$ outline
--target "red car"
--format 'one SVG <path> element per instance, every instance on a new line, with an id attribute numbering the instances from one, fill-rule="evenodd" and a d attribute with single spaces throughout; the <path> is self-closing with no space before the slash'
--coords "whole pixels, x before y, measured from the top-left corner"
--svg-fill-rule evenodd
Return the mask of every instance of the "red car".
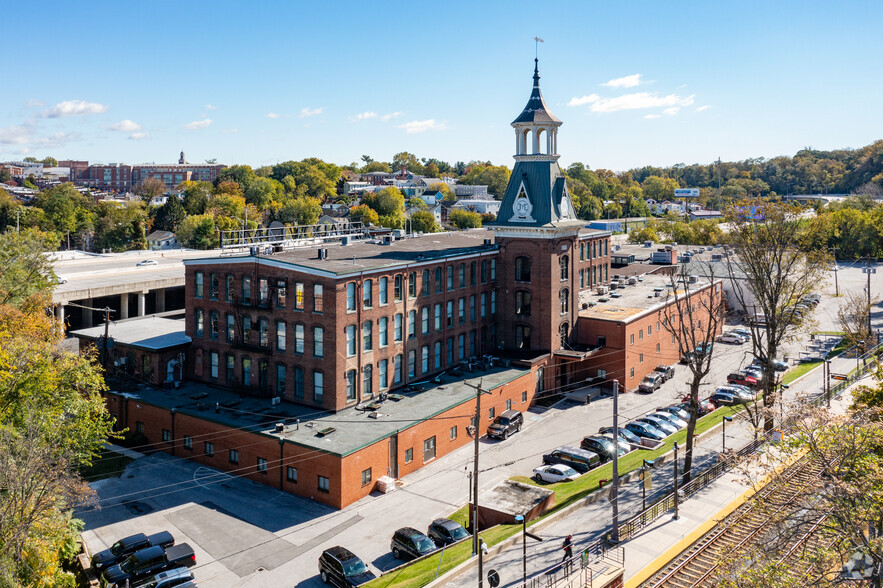
<path id="1" fill-rule="evenodd" d="M 716 408 L 715 404 L 710 401 L 706 398 L 707 399 L 699 399 L 699 416 L 704 415 L 713 412 Z M 690 396 L 685 396 L 682 401 L 682 405 L 681 405 L 683 409 L 689 411 Z"/>
<path id="2" fill-rule="evenodd" d="M 736 384 L 746 386 L 752 388 L 756 387 L 758 382 L 756 378 L 741 372 L 737 372 L 727 375 L 727 384 Z"/>

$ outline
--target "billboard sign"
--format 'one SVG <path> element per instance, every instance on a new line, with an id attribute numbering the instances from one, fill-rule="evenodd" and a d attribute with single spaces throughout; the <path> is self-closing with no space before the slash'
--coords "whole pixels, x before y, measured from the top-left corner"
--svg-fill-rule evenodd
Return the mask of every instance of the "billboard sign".
<path id="1" fill-rule="evenodd" d="M 690 188 L 688 189 L 675 189 L 674 194 L 675 198 L 698 198 L 700 194 L 699 188 Z"/>

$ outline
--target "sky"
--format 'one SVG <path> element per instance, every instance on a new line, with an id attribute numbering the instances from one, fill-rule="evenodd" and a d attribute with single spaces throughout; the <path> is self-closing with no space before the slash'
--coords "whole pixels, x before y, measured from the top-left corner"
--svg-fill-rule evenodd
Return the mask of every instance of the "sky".
<path id="1" fill-rule="evenodd" d="M 28 157 L 87 160 L 93 163 L 170 163 L 184 150 L 188 160 L 259 166 L 314 156 L 340 165 L 361 161 L 362 154 L 386 162 L 401 150 L 450 162 L 479 160 L 512 166 L 516 135 L 509 125 L 523 109 L 530 94 L 535 54 L 538 50 L 542 90 L 549 109 L 564 122 L 557 144 L 563 166 L 578 161 L 594 169 L 624 170 L 645 165 L 662 166 L 790 155 L 806 147 L 824 150 L 861 147 L 883 137 L 883 77 L 879 76 L 883 42 L 883 3 L 874 1 L 606 2 L 468 1 L 424 2 L 176 1 L 152 0 L 148 2 L 31 2 L 4 28 L 2 45 L 7 66 L 0 98 L 0 162 Z"/>

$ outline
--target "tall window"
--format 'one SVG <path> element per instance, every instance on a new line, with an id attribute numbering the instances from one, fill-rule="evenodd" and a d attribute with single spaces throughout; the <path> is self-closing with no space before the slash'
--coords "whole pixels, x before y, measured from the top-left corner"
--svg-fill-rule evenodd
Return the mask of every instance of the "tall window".
<path id="1" fill-rule="evenodd" d="M 442 345 L 441 341 L 436 341 L 434 344 L 434 366 L 436 369 L 440 369 L 442 365 Z"/>
<path id="2" fill-rule="evenodd" d="M 417 295 L 417 285 L 416 272 L 410 272 L 408 276 L 408 285 L 409 297 L 414 299 Z"/>
<path id="3" fill-rule="evenodd" d="M 397 274 L 394 278 L 394 301 L 401 301 L 403 296 L 403 278 L 401 274 Z"/>
<path id="4" fill-rule="evenodd" d="M 560 343 L 562 348 L 568 348 L 569 331 L 569 327 L 568 323 L 564 323 L 559 327 Z"/>
<path id="5" fill-rule="evenodd" d="M 248 276 L 243 276 L 241 281 L 242 299 L 242 304 L 251 304 L 251 278 Z"/>
<path id="6" fill-rule="evenodd" d="M 219 375 L 219 354 L 214 351 L 210 353 L 210 374 L 212 379 L 217 379 Z"/>
<path id="7" fill-rule="evenodd" d="M 480 298 L 480 315 L 483 319 L 487 314 L 487 297 L 486 293 L 481 293 Z"/>
<path id="8" fill-rule="evenodd" d="M 516 338 L 516 348 L 529 349 L 530 347 L 530 342 L 531 330 L 529 326 L 523 325 L 517 325 L 515 330 Z"/>
<path id="9" fill-rule="evenodd" d="M 531 261 L 528 257 L 520 256 L 515 258 L 515 281 L 530 283 L 531 279 Z"/>
<path id="10" fill-rule="evenodd" d="M 450 264 L 447 268 L 447 290 L 451 292 L 454 288 L 454 267 Z"/>
<path id="11" fill-rule="evenodd" d="M 561 314 L 565 314 L 569 312 L 569 303 L 570 299 L 569 290 L 565 288 L 561 290 L 560 295 L 560 309 Z"/>
<path id="12" fill-rule="evenodd" d="M 195 274 L 195 279 L 194 298 L 203 298 L 203 292 L 204 288 L 203 279 L 203 272 L 197 271 Z"/>
<path id="13" fill-rule="evenodd" d="M 440 294 L 443 290 L 444 286 L 442 276 L 442 268 L 438 266 L 435 270 L 435 292 Z"/>
<path id="14" fill-rule="evenodd" d="M 496 313 L 496 291 L 492 291 L 491 294 L 491 306 L 490 311 L 492 315 Z"/>
<path id="15" fill-rule="evenodd" d="M 483 260 L 481 261 L 480 270 L 480 275 L 481 283 L 486 283 L 487 281 L 487 260 Z"/>
<path id="16" fill-rule="evenodd" d="M 211 273 L 210 276 L 210 298 L 213 300 L 217 300 L 219 296 L 219 277 L 217 273 Z"/>
<path id="17" fill-rule="evenodd" d="M 262 347 L 269 347 L 269 326 L 267 318 L 260 318 L 258 322 L 259 322 L 259 345 Z"/>
<path id="18" fill-rule="evenodd" d="M 202 309 L 195 309 L 194 313 L 195 333 L 196 337 L 202 337 L 204 330 L 204 313 Z"/>
<path id="19" fill-rule="evenodd" d="M 232 303 L 233 299 L 234 283 L 234 279 L 232 275 L 225 275 L 225 301 L 231 303 Z"/>
<path id="20" fill-rule="evenodd" d="M 363 369 L 363 382 L 362 393 L 363 397 L 367 396 L 371 396 L 373 393 L 373 370 L 372 365 L 368 364 Z"/>
<path id="21" fill-rule="evenodd" d="M 314 370 L 313 373 L 313 398 L 315 403 L 322 404 L 324 399 L 324 376 L 322 372 Z"/>
<path id="22" fill-rule="evenodd" d="M 446 304 L 446 309 L 447 327 L 449 328 L 453 326 L 454 322 L 454 309 L 453 304 L 454 304 L 453 300 L 448 300 Z"/>
<path id="23" fill-rule="evenodd" d="M 293 373 L 294 385 L 293 392 L 294 398 L 298 399 L 302 399 L 304 396 L 304 372 L 302 367 L 293 367 Z"/>
<path id="24" fill-rule="evenodd" d="M 439 302 L 434 305 L 434 327 L 436 331 L 440 331 L 442 328 L 442 306 Z"/>
<path id="25" fill-rule="evenodd" d="M 348 325 L 345 330 L 346 334 L 346 353 L 348 357 L 354 356 L 356 353 L 356 325 Z"/>
<path id="26" fill-rule="evenodd" d="M 287 285 L 285 280 L 277 280 L 275 296 L 277 308 L 285 308 L 286 302 L 287 289 Z"/>
<path id="27" fill-rule="evenodd" d="M 430 293 L 431 284 L 430 283 L 430 272 L 427 268 L 422 273 L 422 279 L 421 292 L 423 296 L 428 296 Z"/>
<path id="28" fill-rule="evenodd" d="M 313 291 L 313 311 L 317 313 L 322 313 L 324 309 L 324 303 L 323 284 L 314 284 Z"/>
<path id="29" fill-rule="evenodd" d="M 402 356 L 403 355 L 399 354 L 394 357 L 393 365 L 394 371 L 393 375 L 395 384 L 399 384 L 403 381 L 402 366 Z"/>
<path id="30" fill-rule="evenodd" d="M 490 277 L 491 281 L 496 281 L 497 277 L 496 259 L 492 259 L 490 262 Z"/>
<path id="31" fill-rule="evenodd" d="M 560 278 L 562 281 L 569 279 L 569 256 L 565 255 L 560 257 Z"/>
<path id="32" fill-rule="evenodd" d="M 294 351 L 296 354 L 300 354 L 304 353 L 304 325 L 300 324 L 296 324 L 294 327 L 295 341 L 294 347 Z"/>
<path id="33" fill-rule="evenodd" d="M 530 316 L 531 314 L 531 292 L 527 291 L 516 291 L 515 296 L 515 315 Z"/>
<path id="34" fill-rule="evenodd" d="M 231 354 L 226 354 L 225 375 L 225 380 L 227 384 L 233 384 L 235 376 L 235 356 Z"/>
<path id="35" fill-rule="evenodd" d="M 378 320 L 379 342 L 380 347 L 384 347 L 388 345 L 388 317 L 382 317 Z"/>
<path id="36" fill-rule="evenodd" d="M 301 282 L 294 282 L 294 308 L 298 310 L 304 310 L 304 299 L 305 295 L 304 288 L 304 284 Z"/>
<path id="37" fill-rule="evenodd" d="M 210 311 L 210 338 L 216 341 L 219 337 L 219 313 L 216 311 Z"/>
<path id="38" fill-rule="evenodd" d="M 373 307 L 373 280 L 368 279 L 363 282 L 363 308 L 369 308 Z"/>
<path id="39" fill-rule="evenodd" d="M 356 288 L 355 283 L 348 283 L 346 286 L 346 307 L 347 311 L 356 311 Z"/>
<path id="40" fill-rule="evenodd" d="M 458 359 L 462 360 L 466 357 L 465 342 L 465 334 L 461 333 L 458 337 Z"/>
<path id="41" fill-rule="evenodd" d="M 408 314 L 408 334 L 409 338 L 416 335 L 416 310 L 410 310 Z"/>
<path id="42" fill-rule="evenodd" d="M 323 357 L 324 353 L 324 346 L 323 342 L 324 336 L 324 328 L 316 326 L 318 327 L 313 327 L 313 355 L 316 357 Z"/>
<path id="43" fill-rule="evenodd" d="M 459 323 L 461 324 L 465 323 L 465 298 L 460 298 L 458 301 L 458 315 Z"/>
<path id="44" fill-rule="evenodd" d="M 453 337 L 449 337 L 446 341 L 446 351 L 447 361 L 448 367 L 452 365 L 454 361 L 454 342 Z"/>
<path id="45" fill-rule="evenodd" d="M 251 335 L 252 329 L 251 318 L 247 316 L 242 316 L 242 342 L 246 344 L 251 343 Z"/>
<path id="46" fill-rule="evenodd" d="M 258 280 L 259 286 L 259 305 L 264 306 L 268 305 L 269 299 L 269 280 L 266 278 L 261 278 Z"/>
<path id="47" fill-rule="evenodd" d="M 284 396 L 286 389 L 286 366 L 283 364 L 277 364 L 276 369 L 276 394 L 279 396 Z"/>
<path id="48" fill-rule="evenodd" d="M 411 349 L 408 353 L 408 374 L 411 378 L 415 377 L 416 373 L 416 351 Z"/>
<path id="49" fill-rule="evenodd" d="M 476 321 L 476 311 L 477 313 L 476 304 L 476 295 L 471 295 L 469 300 L 470 316 L 470 321 Z"/>
<path id="50" fill-rule="evenodd" d="M 388 302 L 388 277 L 385 276 L 380 278 L 379 283 L 379 301 L 380 305 L 386 305 Z"/>
<path id="51" fill-rule="evenodd" d="M 430 368 L 429 358 L 430 354 L 430 350 L 428 345 L 424 345 L 421 349 L 421 370 L 423 374 L 428 373 Z"/>
<path id="52" fill-rule="evenodd" d="M 464 288 L 466 284 L 465 275 L 465 264 L 461 263 L 458 267 L 458 283 L 460 288 Z"/>
<path id="53" fill-rule="evenodd" d="M 346 387 L 346 398 L 347 402 L 356 400 L 356 376 L 357 378 L 356 370 L 348 370 L 345 375 Z"/>
<path id="54" fill-rule="evenodd" d="M 243 357 L 241 362 L 242 370 L 242 384 L 245 386 L 250 386 L 252 382 L 252 360 L 248 357 Z"/>
<path id="55" fill-rule="evenodd" d="M 421 332 L 425 335 L 429 333 L 429 309 L 428 305 L 421 308 L 421 325 L 422 329 Z"/>
<path id="56" fill-rule="evenodd" d="M 403 321 L 403 316 L 400 312 L 394 315 L 394 342 L 401 342 L 403 339 L 403 335 L 402 331 L 403 327 L 402 323 Z"/>
<path id="57" fill-rule="evenodd" d="M 285 322 L 281 321 L 276 321 L 276 349 L 279 351 L 285 351 L 286 347 L 286 326 Z"/>
<path id="58" fill-rule="evenodd" d="M 388 389 L 389 385 L 388 376 L 388 360 L 383 358 L 378 364 L 378 368 L 379 390 L 384 390 Z"/>
<path id="59" fill-rule="evenodd" d="M 368 352 L 372 351 L 373 347 L 373 339 L 372 335 L 373 331 L 373 325 L 372 321 L 367 321 L 363 323 L 363 351 Z"/>
<path id="60" fill-rule="evenodd" d="M 476 285 L 477 276 L 476 275 L 476 268 L 477 264 L 474 260 L 470 265 L 470 285 L 472 286 Z"/>

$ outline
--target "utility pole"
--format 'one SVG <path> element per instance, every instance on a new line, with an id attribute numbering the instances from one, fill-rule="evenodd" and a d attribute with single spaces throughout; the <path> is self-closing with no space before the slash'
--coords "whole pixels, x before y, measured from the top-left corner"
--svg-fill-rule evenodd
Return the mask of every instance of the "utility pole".
<path id="1" fill-rule="evenodd" d="M 111 310 L 107 305 L 103 310 L 105 314 L 105 321 L 104 340 L 102 354 L 102 360 L 106 372 L 107 370 L 107 359 L 108 355 L 109 335 L 109 318 Z"/>
<path id="2" fill-rule="evenodd" d="M 721 209 L 721 169 L 720 171 L 721 162 L 720 155 L 717 161 L 718 181 L 718 203 L 717 210 L 720 211 Z"/>
<path id="3" fill-rule="evenodd" d="M 876 272 L 876 268 L 871 268 L 871 257 L 867 256 L 867 266 L 864 271 L 867 275 L 867 302 L 868 306 L 867 317 L 867 327 L 869 336 L 873 334 L 871 319 L 871 274 Z"/>
<path id="4" fill-rule="evenodd" d="M 612 475 L 613 479 L 612 497 L 613 517 L 612 542 L 618 545 L 619 541 L 618 529 L 619 525 L 618 498 L 619 481 L 618 468 L 619 433 L 618 420 L 618 406 L 619 384 L 618 380 L 613 380 L 613 425 L 614 447 L 613 470 Z"/>
<path id="5" fill-rule="evenodd" d="M 479 426 L 481 417 L 481 407 L 480 400 L 482 394 L 489 394 L 490 392 L 482 389 L 482 379 L 477 386 L 466 382 L 465 385 L 476 390 L 476 403 L 475 422 L 473 434 L 474 444 L 474 463 L 472 479 L 472 487 L 473 499 L 471 513 L 471 524 L 473 536 L 473 556 L 478 555 L 478 584 L 479 588 L 483 588 L 483 554 L 480 547 L 478 514 L 479 498 L 478 500 L 479 486 L 478 478 L 479 466 L 480 430 Z"/>

